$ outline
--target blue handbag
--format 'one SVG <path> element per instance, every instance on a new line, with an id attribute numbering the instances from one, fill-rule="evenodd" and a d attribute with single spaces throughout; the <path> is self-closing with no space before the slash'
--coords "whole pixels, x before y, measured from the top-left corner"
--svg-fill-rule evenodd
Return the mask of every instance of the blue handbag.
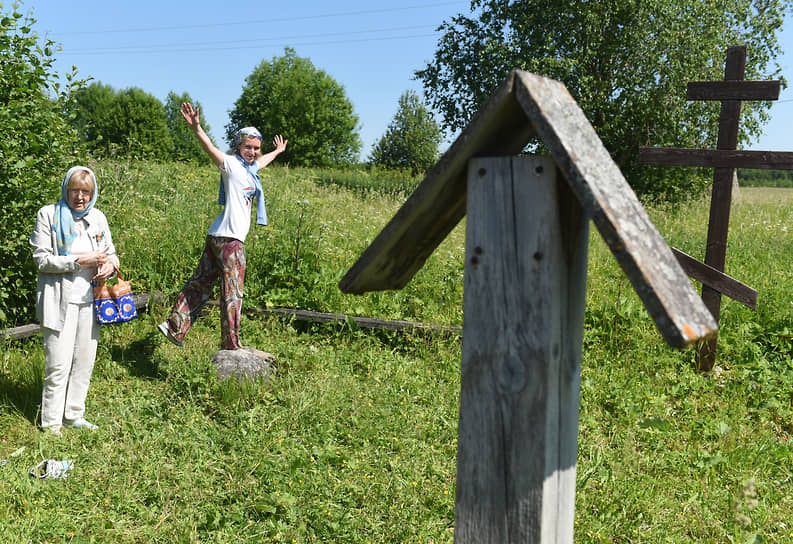
<path id="1" fill-rule="evenodd" d="M 134 301 L 132 297 L 130 283 L 124 280 L 118 268 L 116 268 L 117 281 L 114 285 L 109 285 L 103 280 L 96 282 L 93 288 L 94 294 L 94 306 L 96 319 L 99 324 L 109 324 L 129 321 L 137 317 L 137 313 Z"/>

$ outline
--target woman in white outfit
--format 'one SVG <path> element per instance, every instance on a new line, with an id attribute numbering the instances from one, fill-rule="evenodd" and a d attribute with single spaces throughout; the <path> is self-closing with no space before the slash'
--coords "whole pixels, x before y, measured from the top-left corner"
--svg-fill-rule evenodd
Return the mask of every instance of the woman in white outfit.
<path id="1" fill-rule="evenodd" d="M 92 280 L 106 279 L 113 276 L 119 264 L 105 215 L 94 206 L 99 192 L 95 174 L 87 167 L 75 166 L 67 172 L 61 185 L 61 199 L 58 203 L 45 206 L 38 211 L 36 225 L 29 242 L 33 248 L 33 258 L 38 271 L 37 292 L 37 317 L 42 327 L 45 356 L 45 372 L 41 410 L 41 427 L 60 436 L 62 425 L 92 430 L 98 427 L 84 419 L 85 402 L 95 359 L 99 334 L 99 326 L 94 317 Z"/>

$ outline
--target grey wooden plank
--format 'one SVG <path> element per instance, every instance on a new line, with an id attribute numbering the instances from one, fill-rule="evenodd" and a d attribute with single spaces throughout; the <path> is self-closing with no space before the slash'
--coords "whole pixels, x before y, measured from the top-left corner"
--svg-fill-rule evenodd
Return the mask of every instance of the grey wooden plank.
<path id="1" fill-rule="evenodd" d="M 542 141 L 548 148 L 584 208 L 592 217 L 598 229 L 669 345 L 681 347 L 715 334 L 717 325 L 677 262 L 668 246 L 652 223 L 640 202 L 581 110 L 561 83 L 525 72 L 516 74 L 515 93 Z"/>
<path id="2" fill-rule="evenodd" d="M 768 151 L 756 150 L 731 150 L 707 149 L 652 147 L 643 147 L 639 149 L 638 162 L 642 164 L 662 166 L 683 166 L 713 168 L 719 167 L 733 168 L 784 170 L 793 170 L 793 152 Z"/>
<path id="3" fill-rule="evenodd" d="M 478 112 L 417 188 L 340 281 L 339 286 L 344 293 L 361 293 L 369 291 L 403 288 L 423 265 L 428 257 L 465 215 L 466 197 L 466 170 L 468 158 L 475 156 L 509 156 L 519 153 L 534 134 L 512 92 L 514 74 L 510 75 Z"/>
<path id="4" fill-rule="evenodd" d="M 29 324 L 21 326 L 0 330 L 0 338 L 8 338 L 12 340 L 16 340 L 34 336 L 40 332 L 40 325 L 36 324 Z"/>
<path id="5" fill-rule="evenodd" d="M 262 316 L 273 316 L 300 321 L 316 323 L 343 323 L 349 320 L 354 321 L 360 328 L 379 329 L 385 329 L 397 331 L 406 330 L 418 330 L 430 332 L 453 334 L 461 334 L 462 328 L 458 326 L 449 326 L 401 320 L 392 320 L 337 313 L 328 313 L 289 308 L 267 308 L 255 307 L 246 310 L 246 313 Z M 218 301 L 212 301 L 215 306 Z"/>
<path id="6" fill-rule="evenodd" d="M 0 339 L 7 338 L 15 340 L 32 337 L 40 333 L 41 328 L 39 324 L 27 324 L 22 326 L 0 330 Z M 136 308 L 140 312 L 145 311 L 149 305 L 162 302 L 164 298 L 164 294 L 157 292 L 151 293 L 145 292 L 143 293 L 133 294 L 133 298 Z"/>
<path id="7" fill-rule="evenodd" d="M 352 319 L 360 328 L 375 329 L 384 329 L 396 331 L 410 330 L 423 331 L 431 333 L 460 335 L 463 327 L 445 325 L 431 324 L 402 320 L 392 320 L 362 316 L 352 316 L 347 314 L 319 312 L 289 308 L 268 308 L 254 307 L 246 309 L 246 313 L 261 316 L 271 316 L 305 322 L 316 323 L 342 323 Z M 40 330 L 39 324 L 31 324 L 0 331 L 0 338 L 5 337 L 12 339 L 26 338 L 38 334 Z M 147 294 L 133 295 L 139 311 L 144 310 L 148 304 L 150 299 Z M 214 300 L 207 301 L 207 306 L 218 306 L 218 302 Z M 163 298 L 161 292 L 156 298 L 157 302 L 162 302 Z"/>

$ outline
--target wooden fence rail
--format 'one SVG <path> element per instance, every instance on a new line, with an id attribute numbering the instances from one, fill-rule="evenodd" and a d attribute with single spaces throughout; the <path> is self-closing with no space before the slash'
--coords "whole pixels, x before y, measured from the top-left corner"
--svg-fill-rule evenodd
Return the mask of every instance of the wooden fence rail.
<path id="1" fill-rule="evenodd" d="M 256 316 L 271 316 L 308 323 L 345 323 L 352 320 L 358 327 L 368 329 L 380 329 L 398 331 L 406 331 L 411 330 L 439 334 L 462 335 L 462 327 L 430 324 L 401 320 L 391 320 L 376 318 L 355 316 L 339 313 L 326 313 L 290 308 L 269 308 L 254 307 L 245 310 L 246 314 Z M 40 324 L 28 324 L 21 326 L 0 330 L 0 339 L 5 338 L 16 340 L 34 336 L 40 332 Z M 165 300 L 165 295 L 159 292 L 151 293 L 132 294 L 139 312 L 147 310 L 149 305 L 161 303 Z M 207 306 L 217 306 L 217 301 L 208 301 Z"/>

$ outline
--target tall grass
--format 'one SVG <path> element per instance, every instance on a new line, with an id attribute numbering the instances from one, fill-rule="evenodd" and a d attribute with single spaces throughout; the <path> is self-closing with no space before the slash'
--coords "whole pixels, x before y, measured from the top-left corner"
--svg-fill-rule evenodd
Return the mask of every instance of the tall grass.
<path id="1" fill-rule="evenodd" d="M 350 172 L 346 178 L 357 180 L 350 189 L 328 181 L 345 178 L 342 172 L 271 166 L 261 172 L 270 225 L 266 227 L 253 226 L 246 243 L 247 263 L 245 292 L 247 305 L 288 307 L 444 323 L 461 324 L 462 259 L 449 258 L 463 253 L 463 229 L 458 227 L 411 285 L 402 293 L 376 293 L 360 296 L 344 296 L 337 288 L 338 281 L 404 201 L 405 195 L 394 180 L 402 179 L 406 189 L 415 183 L 412 179 L 392 172 L 388 174 L 388 190 L 383 193 L 373 191 L 377 178 L 366 172 Z M 207 229 L 220 210 L 216 202 L 218 175 L 216 168 L 172 164 L 152 166 L 148 163 L 101 162 L 95 166 L 104 190 L 97 205 L 111 218 L 114 240 L 126 270 L 138 289 L 176 293 L 193 271 L 202 251 Z M 431 285 L 433 297 L 424 296 Z"/>
<path id="2" fill-rule="evenodd" d="M 590 259 L 581 409 L 576 530 L 581 542 L 793 542 L 793 528 L 790 524 L 793 497 L 789 484 L 793 469 L 793 412 L 791 408 L 793 381 L 790 254 L 791 240 L 787 232 L 792 218 L 793 190 L 741 188 L 733 204 L 726 272 L 759 290 L 757 313 L 729 299 L 723 299 L 717 365 L 712 374 L 697 373 L 692 349 L 679 352 L 666 349 L 625 279 L 614 268 L 601 240 L 594 239 Z M 699 258 L 704 258 L 709 201 L 704 200 L 673 207 L 650 209 L 651 217 L 669 243 Z"/>
<path id="3" fill-rule="evenodd" d="M 169 309 L 158 306 L 132 323 L 104 328 L 87 410 L 101 428 L 95 433 L 69 432 L 59 440 L 35 430 L 44 359 L 39 340 L 7 343 L 0 356 L 0 457 L 10 461 L 0 468 L 0 542 L 452 542 L 460 346 L 459 337 L 357 330 L 352 323 L 312 326 L 273 319 L 243 319 L 242 342 L 277 354 L 279 374 L 270 382 L 217 382 L 207 361 L 220 344 L 219 319 L 215 309 L 196 323 L 183 349 L 164 342 L 154 328 Z M 576 542 L 793 542 L 793 439 L 793 381 L 790 250 L 793 191 L 742 188 L 732 210 L 727 272 L 760 292 L 756 313 L 726 299 L 723 303 L 717 367 L 706 375 L 695 370 L 693 351 L 668 348 L 593 227 L 590 253 L 582 378 L 575 530 Z M 463 225 L 456 228 L 404 291 L 352 296 L 339 293 L 336 283 L 404 200 L 404 194 L 326 182 L 340 174 L 271 166 L 263 172 L 271 227 L 254 229 L 247 243 L 246 305 L 283 306 L 454 325 L 462 324 Z M 98 206 L 107 213 L 127 277 L 137 290 L 161 290 L 173 296 L 196 265 L 207 227 L 216 214 L 216 170 L 168 164 L 102 162 L 94 165 L 103 188 Z M 709 203 L 704 200 L 671 207 L 651 207 L 650 214 L 667 242 L 699 258 L 703 257 Z M 26 472 L 43 458 L 73 459 L 76 467 L 66 481 L 38 481 Z"/>

